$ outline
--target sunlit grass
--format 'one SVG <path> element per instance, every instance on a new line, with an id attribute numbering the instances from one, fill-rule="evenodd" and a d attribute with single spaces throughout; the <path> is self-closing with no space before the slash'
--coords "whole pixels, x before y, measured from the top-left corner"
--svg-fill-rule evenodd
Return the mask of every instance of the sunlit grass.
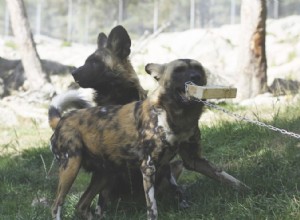
<path id="1" fill-rule="evenodd" d="M 219 120 L 213 123 L 205 124 L 200 123 L 202 135 L 203 155 L 211 161 L 245 183 L 252 189 L 248 192 L 238 192 L 199 174 L 187 171 L 184 172 L 179 182 L 187 186 L 187 192 L 191 206 L 188 210 L 179 209 L 177 199 L 168 194 L 158 197 L 159 219 L 229 219 L 300 219 L 300 192 L 299 188 L 300 180 L 300 142 L 296 139 L 249 123 L 236 120 Z M 17 155 L 12 148 L 0 157 L 0 219 L 51 219 L 50 208 L 56 192 L 57 182 L 57 164 L 53 162 L 53 157 L 44 138 L 40 138 L 36 130 L 35 136 L 40 144 L 26 150 L 18 150 L 25 148 L 22 135 L 29 135 L 30 130 L 16 130 L 16 134 L 11 136 L 17 152 Z M 146 209 L 143 200 L 115 200 L 108 208 L 105 219 L 146 219 Z M 271 114 L 266 123 L 295 132 L 300 134 L 300 103 L 296 105 L 268 113 Z M 63 211 L 65 219 L 74 219 L 75 206 L 81 194 L 89 182 L 89 174 L 81 172 L 67 198 Z M 249 110 L 232 106 L 228 109 L 242 113 Z M 265 121 L 258 113 L 258 119 Z M 33 205 L 33 201 L 40 201 Z M 9 142 L 6 147 L 10 148 Z M 25 143 L 32 146 L 30 142 Z M 50 137 L 51 132 L 47 131 Z"/>

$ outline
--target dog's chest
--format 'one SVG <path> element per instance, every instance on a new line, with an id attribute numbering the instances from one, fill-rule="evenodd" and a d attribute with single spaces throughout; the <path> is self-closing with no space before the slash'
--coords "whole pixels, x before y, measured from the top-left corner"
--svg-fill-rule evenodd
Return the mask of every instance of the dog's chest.
<path id="1" fill-rule="evenodd" d="M 186 142 L 189 138 L 193 133 L 191 129 L 182 130 L 179 132 L 174 132 L 170 126 L 168 122 L 167 115 L 166 111 L 162 110 L 158 111 L 156 111 L 157 117 L 157 122 L 154 129 L 158 136 L 162 142 L 163 145 L 167 145 L 172 148 L 176 147 L 182 142 Z"/>
<path id="2" fill-rule="evenodd" d="M 171 129 L 167 121 L 167 115 L 165 111 L 160 111 L 156 113 L 157 115 L 157 122 L 154 129 L 155 129 L 155 131 L 158 135 L 164 144 L 165 143 L 172 145 L 176 142 L 177 138 L 174 133 Z"/>
<path id="3" fill-rule="evenodd" d="M 162 109 L 154 109 L 154 107 L 151 111 L 151 115 L 149 123 L 145 123 L 143 127 L 143 135 L 141 136 L 143 141 L 142 150 L 143 148 L 143 154 L 151 154 L 153 159 L 157 161 L 158 164 L 165 164 L 170 162 L 178 152 L 179 147 L 182 143 L 187 141 L 193 134 L 193 129 L 183 129 L 179 132 L 175 132 L 169 124 L 166 111 Z"/>

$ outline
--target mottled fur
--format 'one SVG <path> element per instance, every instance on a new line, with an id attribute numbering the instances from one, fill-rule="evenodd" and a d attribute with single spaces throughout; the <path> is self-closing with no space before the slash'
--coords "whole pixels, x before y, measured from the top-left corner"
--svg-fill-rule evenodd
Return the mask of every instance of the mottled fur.
<path id="1" fill-rule="evenodd" d="M 133 101 L 141 100 L 146 98 L 146 92 L 141 86 L 138 78 L 133 68 L 129 59 L 131 43 L 131 40 L 125 28 L 119 25 L 113 28 L 107 37 L 103 32 L 98 35 L 97 48 L 95 52 L 88 56 L 83 66 L 78 68 L 72 72 L 75 81 L 83 88 L 91 88 L 95 90 L 94 99 L 97 105 L 117 105 L 126 104 Z M 70 109 L 92 107 L 80 96 L 80 92 L 71 90 L 56 96 L 53 100 L 50 106 L 49 115 L 52 114 L 63 115 L 64 112 Z M 106 203 L 109 198 L 113 197 L 119 197 L 122 192 L 122 194 L 131 193 L 132 186 L 128 186 L 136 181 L 140 182 L 141 174 L 136 175 L 134 171 L 129 174 L 116 176 L 116 184 L 112 183 L 105 194 L 106 198 L 100 195 L 98 203 Z M 93 172 L 98 168 L 90 165 L 88 170 Z M 56 122 L 52 120 L 50 124 L 53 130 L 56 126 Z"/>
<path id="2" fill-rule="evenodd" d="M 99 33 L 96 51 L 87 58 L 84 65 L 72 72 L 75 81 L 83 88 L 93 88 L 95 92 L 94 100 L 97 105 L 108 105 L 125 104 L 130 102 L 145 99 L 146 93 L 141 87 L 137 76 L 133 69 L 129 59 L 131 40 L 126 30 L 121 26 L 117 26 L 111 30 L 108 37 L 103 33 Z M 143 192 L 142 183 L 142 176 L 139 169 L 127 169 L 123 172 L 120 172 L 120 168 L 114 170 L 114 166 L 107 164 L 106 171 L 114 175 L 114 183 L 112 180 L 108 187 L 99 194 L 99 199 L 98 204 L 105 205 L 110 198 L 126 195 L 135 196 Z M 59 120 L 64 111 L 73 108 L 81 108 L 92 107 L 80 95 L 80 93 L 75 91 L 68 91 L 55 97 L 52 102 L 49 109 L 49 118 L 54 117 L 57 118 L 49 121 L 51 127 L 55 129 Z M 161 171 L 164 180 L 159 185 L 161 189 L 165 189 L 166 183 L 171 179 L 177 179 L 182 171 L 183 166 L 181 161 L 173 161 Z M 89 157 L 85 162 L 85 167 L 88 171 L 95 172 L 100 172 L 97 163 L 94 163 L 95 158 Z M 183 208 L 188 205 L 184 202 L 182 189 L 174 184 L 170 188 L 175 190 L 181 199 Z M 87 193 L 84 193 L 80 201 L 85 201 L 80 203 L 82 206 L 89 207 L 90 204 L 85 203 Z M 91 185 L 94 181 L 94 176 L 91 181 Z M 68 131 L 70 135 L 73 131 Z"/>
<path id="3" fill-rule="evenodd" d="M 88 206 L 97 193 L 105 189 L 114 179 L 115 175 L 111 175 L 111 171 L 124 171 L 124 166 L 134 170 L 140 169 L 143 177 L 143 183 L 147 206 L 147 219 L 157 219 L 157 207 L 155 197 L 155 182 L 160 181 L 162 171 L 178 153 L 180 155 L 187 169 L 194 170 L 215 179 L 229 184 L 236 187 L 241 187 L 242 183 L 223 171 L 214 167 L 201 156 L 200 131 L 198 125 L 198 121 L 203 109 L 203 104 L 191 101 L 185 94 L 185 83 L 190 81 L 198 85 L 206 85 L 206 77 L 204 69 L 200 63 L 194 60 L 176 60 L 167 64 L 162 65 L 156 64 L 150 64 L 146 66 L 146 71 L 159 79 L 159 86 L 156 91 L 143 101 L 134 102 L 121 106 L 114 106 L 96 107 L 74 111 L 60 118 L 51 140 L 52 150 L 60 165 L 58 190 L 52 211 L 53 216 L 59 219 L 61 214 L 60 210 L 66 196 L 76 177 L 81 166 L 88 169 L 97 167 L 97 172 L 93 173 L 91 183 L 80 200 L 77 207 L 86 217 L 90 215 Z M 57 120 L 58 115 L 52 114 L 50 121 Z"/>

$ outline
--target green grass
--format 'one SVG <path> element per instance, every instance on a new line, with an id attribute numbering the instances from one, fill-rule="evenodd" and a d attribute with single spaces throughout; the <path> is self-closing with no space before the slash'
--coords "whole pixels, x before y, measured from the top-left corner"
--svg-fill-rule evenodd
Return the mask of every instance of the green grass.
<path id="1" fill-rule="evenodd" d="M 297 59 L 297 53 L 294 49 L 293 51 L 289 52 L 288 56 L 288 60 L 286 61 L 290 62 L 294 60 L 296 57 Z"/>
<path id="2" fill-rule="evenodd" d="M 61 45 L 61 47 L 71 47 L 72 46 L 72 42 L 67 41 L 63 41 Z"/>
<path id="3" fill-rule="evenodd" d="M 205 157 L 245 183 L 252 189 L 248 192 L 238 192 L 193 172 L 185 171 L 180 180 L 181 183 L 186 185 L 191 207 L 186 210 L 179 209 L 177 200 L 168 194 L 158 198 L 159 219 L 203 219 L 207 220 L 258 219 L 300 219 L 300 145 L 299 140 L 248 123 L 237 121 L 233 122 L 223 120 L 206 125 L 201 125 L 203 144 L 203 153 Z M 16 154 L 11 153 L 0 156 L 0 219 L 8 220 L 15 219 L 50 219 L 50 208 L 56 191 L 57 179 L 57 164 L 52 165 L 53 157 L 47 145 L 43 141 L 39 147 L 25 150 Z M 109 207 L 105 219 L 146 219 L 146 213 L 144 201 L 137 200 L 121 201 L 114 201 Z M 295 132 L 300 133 L 300 107 L 298 102 L 297 106 L 287 108 L 275 114 L 272 120 L 267 123 Z M 81 172 L 70 192 L 63 210 L 64 219 L 74 219 L 74 207 L 89 180 L 89 174 Z M 34 199 L 46 200 L 46 204 L 31 205 Z"/>
<path id="4" fill-rule="evenodd" d="M 6 41 L 4 45 L 7 47 L 8 47 L 14 50 L 17 50 L 18 47 L 16 43 L 12 41 Z"/>

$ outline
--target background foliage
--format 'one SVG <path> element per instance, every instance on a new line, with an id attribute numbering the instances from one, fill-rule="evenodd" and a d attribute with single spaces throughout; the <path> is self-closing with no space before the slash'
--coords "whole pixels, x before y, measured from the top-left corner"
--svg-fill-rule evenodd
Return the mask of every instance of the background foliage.
<path id="1" fill-rule="evenodd" d="M 119 23 L 125 26 L 131 34 L 141 35 L 146 31 L 153 32 L 154 1 L 158 1 L 158 27 L 170 22 L 167 31 L 181 31 L 190 28 L 190 6 L 191 1 L 185 0 L 123 0 L 122 15 L 119 19 L 119 4 L 120 0 L 24 0 L 25 2 L 31 25 L 34 33 L 40 32 L 40 34 L 46 35 L 52 37 L 85 43 L 93 41 L 99 30 L 107 32 L 114 26 Z M 195 28 L 216 27 L 230 23 L 239 23 L 241 0 L 195 0 Z M 268 17 L 274 17 L 274 2 L 278 2 L 278 16 L 283 17 L 294 14 L 299 14 L 300 2 L 297 0 L 287 0 L 283 1 L 271 0 L 267 0 L 268 4 Z M 7 26 L 7 13 L 5 1 L 0 1 L 0 35 L 7 35 L 12 33 Z M 72 7 L 72 18 L 68 20 L 68 14 L 71 5 Z M 41 14 L 39 18 L 39 6 Z M 40 29 L 38 24 L 40 22 Z"/>

